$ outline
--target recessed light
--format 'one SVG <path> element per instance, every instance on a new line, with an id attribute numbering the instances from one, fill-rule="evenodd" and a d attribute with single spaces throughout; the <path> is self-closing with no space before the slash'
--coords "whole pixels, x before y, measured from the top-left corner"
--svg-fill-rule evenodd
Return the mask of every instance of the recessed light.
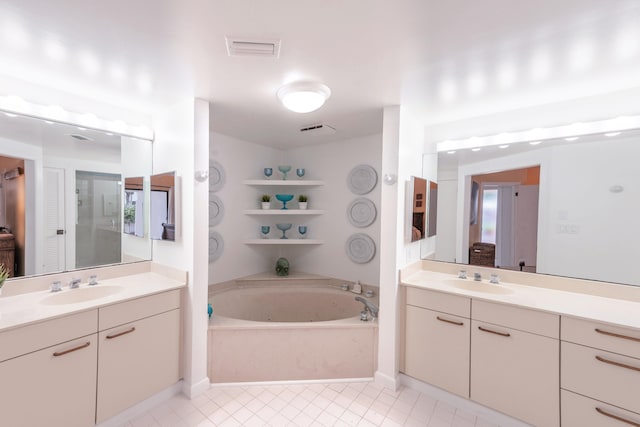
<path id="1" fill-rule="evenodd" d="M 612 137 L 617 136 L 621 134 L 621 132 L 611 132 L 603 134 L 607 137 Z"/>
<path id="2" fill-rule="evenodd" d="M 504 149 L 509 147 L 509 145 L 500 145 L 499 147 L 500 149 Z"/>
<path id="3" fill-rule="evenodd" d="M 566 141 L 571 142 L 579 139 L 579 137 L 569 137 L 565 138 Z"/>
<path id="4" fill-rule="evenodd" d="M 543 141 L 533 141 L 528 143 L 531 145 L 537 145 L 541 143 Z"/>
<path id="5" fill-rule="evenodd" d="M 476 152 L 481 150 L 481 148 L 477 147 L 476 148 L 472 148 L 472 150 L 470 151 Z"/>

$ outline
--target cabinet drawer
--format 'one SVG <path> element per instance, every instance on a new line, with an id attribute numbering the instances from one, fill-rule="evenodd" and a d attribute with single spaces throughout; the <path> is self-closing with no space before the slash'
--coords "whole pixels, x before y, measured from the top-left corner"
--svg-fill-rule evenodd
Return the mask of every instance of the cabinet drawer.
<path id="1" fill-rule="evenodd" d="M 406 303 L 415 306 L 455 315 L 462 317 L 469 318 L 471 309 L 471 299 L 466 297 L 422 289 L 406 287 Z"/>
<path id="2" fill-rule="evenodd" d="M 561 348 L 561 384 L 562 388 L 635 412 L 640 413 L 640 359 L 631 358 L 608 352 L 562 341 Z"/>
<path id="3" fill-rule="evenodd" d="M 507 326 L 511 328 L 552 338 L 559 339 L 559 316 L 554 314 L 533 310 L 507 305 L 477 300 L 474 299 L 472 307 L 472 319 L 499 325 Z"/>
<path id="4" fill-rule="evenodd" d="M 562 406 L 562 427 L 585 427 L 589 426 L 608 427 L 623 427 L 640 426 L 640 414 L 627 411 L 562 389 L 561 394 Z"/>
<path id="5" fill-rule="evenodd" d="M 5 360 L 71 340 L 81 336 L 88 335 L 97 332 L 97 310 L 93 310 L 32 324 L 22 327 L 13 329 L 0 333 L 0 361 Z"/>
<path id="6" fill-rule="evenodd" d="M 640 359 L 640 331 L 634 329 L 611 326 L 597 322 L 572 318 L 563 316 L 561 323 L 561 340 L 567 341 L 592 347 L 602 349 Z"/>
<path id="7" fill-rule="evenodd" d="M 461 396 L 469 398 L 470 319 L 412 306 L 407 306 L 406 317 L 405 373 L 411 376 Z"/>
<path id="8" fill-rule="evenodd" d="M 104 307 L 99 309 L 99 330 L 101 331 L 139 319 L 151 316 L 160 313 L 179 308 L 180 306 L 180 289 L 149 296 Z"/>

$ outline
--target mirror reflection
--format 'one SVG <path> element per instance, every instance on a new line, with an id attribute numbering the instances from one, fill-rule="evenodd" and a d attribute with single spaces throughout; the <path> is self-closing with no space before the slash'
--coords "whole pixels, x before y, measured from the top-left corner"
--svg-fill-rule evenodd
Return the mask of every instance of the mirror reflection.
<path id="1" fill-rule="evenodd" d="M 175 184 L 176 180 L 175 171 L 161 174 L 152 175 L 150 180 L 151 196 L 150 235 L 153 240 L 164 240 L 175 241 L 175 191 L 176 187 Z"/>
<path id="2" fill-rule="evenodd" d="M 521 143 L 502 148 L 486 147 L 476 152 L 466 150 L 450 154 L 446 152 L 438 154 L 438 225 L 435 250 L 423 246 L 422 257 L 442 261 L 486 265 L 570 277 L 640 285 L 633 268 L 637 252 L 635 244 L 640 236 L 640 230 L 635 226 L 638 201 L 640 197 L 640 171 L 635 164 L 640 155 L 639 131 L 630 131 L 609 137 L 602 135 L 583 136 L 577 141 L 546 141 L 535 146 Z"/>
<path id="3" fill-rule="evenodd" d="M 125 180 L 123 219 L 124 225 L 123 232 L 127 234 L 139 237 L 144 237 L 145 228 L 144 214 L 145 200 L 144 181 L 144 177 L 127 177 Z"/>
<path id="4" fill-rule="evenodd" d="M 417 241 L 425 238 L 427 204 L 428 200 L 427 187 L 427 182 L 425 179 L 417 177 L 411 177 L 413 190 L 411 197 L 412 202 L 411 233 L 411 242 Z"/>
<path id="5" fill-rule="evenodd" d="M 122 210 L 123 191 L 122 177 L 125 173 L 132 176 L 150 174 L 152 157 L 151 142 L 134 139 L 66 124 L 60 124 L 12 114 L 0 114 L 0 262 L 12 265 L 15 277 L 72 270 L 82 268 L 151 258 L 151 243 L 132 249 L 127 239 L 122 238 L 123 223 Z"/>

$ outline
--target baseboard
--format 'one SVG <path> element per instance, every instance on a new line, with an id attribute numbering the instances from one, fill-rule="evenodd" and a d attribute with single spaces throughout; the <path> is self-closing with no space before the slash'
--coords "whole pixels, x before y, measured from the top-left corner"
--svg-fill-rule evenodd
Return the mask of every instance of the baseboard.
<path id="1" fill-rule="evenodd" d="M 210 387 L 210 381 L 208 377 L 206 377 L 195 384 L 190 385 L 184 382 L 183 386 L 182 391 L 190 400 L 208 390 Z"/>
<path id="2" fill-rule="evenodd" d="M 98 427 L 119 427 L 125 424 L 132 419 L 147 412 L 163 402 L 180 393 L 183 387 L 183 382 L 181 379 L 180 381 L 131 407 L 111 418 L 95 426 Z"/>
<path id="3" fill-rule="evenodd" d="M 377 370 L 374 377 L 374 380 L 377 384 L 389 389 L 396 391 L 399 387 L 401 383 L 400 383 L 398 375 L 392 377 Z"/>
<path id="4" fill-rule="evenodd" d="M 441 401 L 451 405 L 468 413 L 474 415 L 492 423 L 505 427 L 531 427 L 531 425 L 467 399 L 451 393 L 403 374 L 400 374 L 400 381 L 402 385 L 421 392 Z"/>
<path id="5" fill-rule="evenodd" d="M 240 387 L 263 386 L 302 385 L 336 383 L 372 382 L 373 378 L 369 377 L 365 378 L 347 378 L 329 379 L 307 380 L 293 380 L 271 381 L 245 382 L 221 383 L 212 383 L 209 385 L 213 388 L 242 386 Z"/>

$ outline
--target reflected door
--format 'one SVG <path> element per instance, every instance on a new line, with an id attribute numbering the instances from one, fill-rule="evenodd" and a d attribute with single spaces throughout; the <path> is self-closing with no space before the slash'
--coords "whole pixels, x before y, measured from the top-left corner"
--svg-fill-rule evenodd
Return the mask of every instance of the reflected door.
<path id="1" fill-rule="evenodd" d="M 76 268 L 117 263 L 121 262 L 121 176 L 117 174 L 111 174 L 82 171 L 76 171 L 76 246 L 75 250 Z"/>
<path id="2" fill-rule="evenodd" d="M 56 272 L 64 270 L 65 264 L 65 231 L 64 226 L 65 222 L 64 199 L 64 170 L 56 168 L 44 168 L 44 187 L 45 235 L 44 265 L 43 272 Z"/>

